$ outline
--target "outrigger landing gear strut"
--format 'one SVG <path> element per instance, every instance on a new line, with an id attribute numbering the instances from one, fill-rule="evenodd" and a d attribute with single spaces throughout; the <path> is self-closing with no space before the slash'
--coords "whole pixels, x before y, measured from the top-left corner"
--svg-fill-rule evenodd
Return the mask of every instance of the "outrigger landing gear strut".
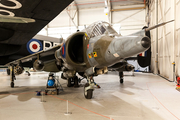
<path id="1" fill-rule="evenodd" d="M 14 65 L 11 65 L 10 68 L 10 75 L 11 83 L 10 84 L 11 88 L 14 88 L 14 80 L 16 80 L 14 70 Z"/>

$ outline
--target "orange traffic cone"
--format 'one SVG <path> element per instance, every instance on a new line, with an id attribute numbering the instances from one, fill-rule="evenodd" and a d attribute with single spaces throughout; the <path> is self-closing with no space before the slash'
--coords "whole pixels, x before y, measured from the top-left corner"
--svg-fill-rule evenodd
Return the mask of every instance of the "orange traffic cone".
<path id="1" fill-rule="evenodd" d="M 180 77 L 178 77 L 177 80 L 177 84 L 176 87 L 177 85 L 176 89 L 180 89 Z"/>

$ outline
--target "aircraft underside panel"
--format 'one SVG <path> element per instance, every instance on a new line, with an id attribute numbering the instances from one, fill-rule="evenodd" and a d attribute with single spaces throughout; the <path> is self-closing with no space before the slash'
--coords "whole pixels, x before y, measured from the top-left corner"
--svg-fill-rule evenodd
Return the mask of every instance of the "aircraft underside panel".
<path id="1" fill-rule="evenodd" d="M 62 11 L 74 0 L 52 0 L 54 1 L 48 0 L 33 0 L 35 1 L 29 0 L 2 0 L 0 6 L 0 15 L 6 15 L 20 17 L 30 18 L 35 19 L 35 22 L 33 23 L 22 24 L 20 23 L 0 23 L 0 32 L 4 34 L 0 34 L 0 44 L 5 43 L 3 44 L 8 44 L 21 45 L 26 43 L 34 36 L 46 25 Z M 8 55 L 11 54 L 7 52 L 7 50 L 0 51 L 0 56 Z"/>

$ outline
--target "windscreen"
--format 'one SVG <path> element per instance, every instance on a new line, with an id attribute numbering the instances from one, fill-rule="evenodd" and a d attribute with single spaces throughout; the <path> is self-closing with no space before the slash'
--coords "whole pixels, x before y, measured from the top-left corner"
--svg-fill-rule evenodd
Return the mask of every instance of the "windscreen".
<path id="1" fill-rule="evenodd" d="M 105 34 L 105 32 L 108 34 L 118 35 L 118 33 L 113 29 L 109 23 L 101 21 L 97 21 L 99 22 L 96 22 L 92 24 L 89 26 L 84 30 L 82 31 L 88 33 L 88 36 L 90 36 L 90 38 L 97 37 L 95 36 L 100 36 L 104 34 Z"/>

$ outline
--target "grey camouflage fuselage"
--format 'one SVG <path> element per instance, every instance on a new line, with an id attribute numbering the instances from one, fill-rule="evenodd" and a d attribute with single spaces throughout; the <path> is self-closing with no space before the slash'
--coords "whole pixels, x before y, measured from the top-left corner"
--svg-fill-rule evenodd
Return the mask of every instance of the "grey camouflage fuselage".
<path id="1" fill-rule="evenodd" d="M 96 73 L 95 69 L 101 69 L 110 67 L 117 63 L 121 62 L 124 59 L 131 56 L 136 55 L 146 50 L 150 47 L 151 43 L 150 39 L 145 35 L 145 30 L 142 30 L 136 33 L 127 36 L 123 36 L 119 35 L 114 31 L 113 32 L 113 28 L 110 28 L 110 25 L 104 22 L 98 22 L 91 25 L 84 30 L 80 32 L 75 33 L 69 37 L 61 48 L 61 49 L 57 50 L 56 55 L 58 58 L 63 60 L 65 68 L 69 69 L 68 70 L 80 72 L 84 72 L 89 75 Z"/>

